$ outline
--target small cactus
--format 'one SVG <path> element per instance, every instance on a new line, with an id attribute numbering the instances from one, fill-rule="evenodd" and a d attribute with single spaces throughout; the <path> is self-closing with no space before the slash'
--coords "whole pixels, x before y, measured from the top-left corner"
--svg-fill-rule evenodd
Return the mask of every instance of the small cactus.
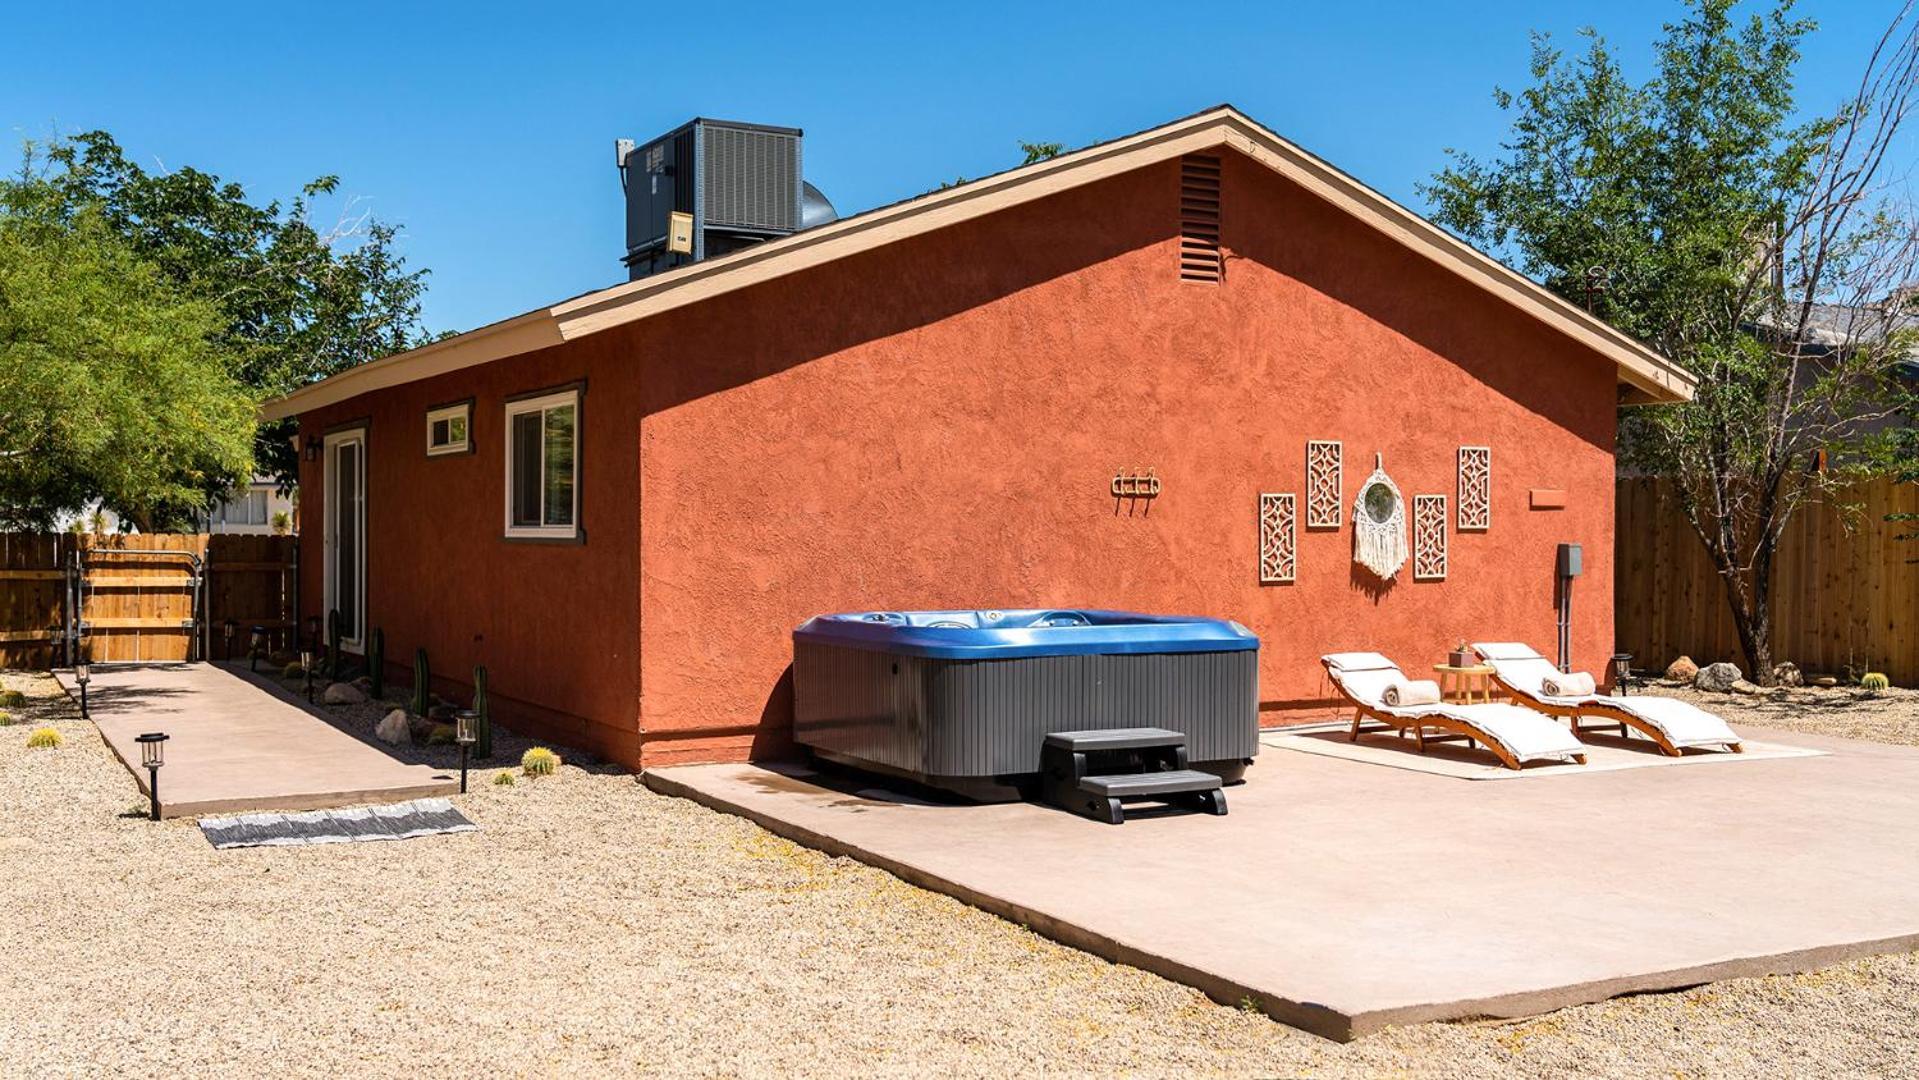
<path id="1" fill-rule="evenodd" d="M 456 730 L 453 724 L 438 723 L 433 726 L 429 733 L 427 740 L 428 745 L 453 745 L 456 741 Z"/>
<path id="2" fill-rule="evenodd" d="M 0 709 L 0 726 L 10 726 L 16 722 L 9 712 Z"/>
<path id="3" fill-rule="evenodd" d="M 298 660 L 286 664 L 282 672 L 283 679 L 296 679 L 300 678 L 305 674 L 305 670 Z"/>
<path id="4" fill-rule="evenodd" d="M 422 647 L 415 649 L 412 711 L 417 715 L 426 716 L 430 711 L 432 700 L 430 685 L 430 669 L 427 651 Z"/>
<path id="5" fill-rule="evenodd" d="M 376 700 L 385 698 L 385 662 L 384 658 L 385 644 L 383 628 L 374 628 L 370 633 L 367 658 L 369 670 L 370 688 L 370 696 Z"/>
<path id="6" fill-rule="evenodd" d="M 488 706 L 488 673 L 484 664 L 474 668 L 474 688 L 472 708 L 476 715 L 474 727 L 475 739 L 472 753 L 481 760 L 491 759 L 493 753 L 493 737 Z"/>
<path id="7" fill-rule="evenodd" d="M 0 707 L 9 708 L 20 708 L 27 704 L 26 695 L 21 691 L 13 689 L 0 690 Z"/>
<path id="8" fill-rule="evenodd" d="M 336 608 L 328 612 L 327 623 L 327 655 L 325 671 L 330 679 L 337 680 L 342 676 L 342 658 L 343 620 L 341 614 Z"/>
<path id="9" fill-rule="evenodd" d="M 1864 690 L 1877 693 L 1891 688 L 1890 680 L 1885 674 L 1876 672 L 1867 672 L 1861 677 L 1860 685 Z"/>
<path id="10" fill-rule="evenodd" d="M 512 786 L 516 783 L 514 775 L 509 771 L 503 770 L 496 773 L 492 781 L 495 786 Z"/>
<path id="11" fill-rule="evenodd" d="M 56 748 L 62 745 L 63 739 L 58 731 L 50 727 L 40 727 L 29 734 L 26 745 L 31 749 L 49 749 Z"/>
<path id="12" fill-rule="evenodd" d="M 545 776 L 553 774 L 561 763 L 560 757 L 552 751 L 543 747 L 533 747 L 525 752 L 521 761 L 523 772 L 529 776 Z"/>

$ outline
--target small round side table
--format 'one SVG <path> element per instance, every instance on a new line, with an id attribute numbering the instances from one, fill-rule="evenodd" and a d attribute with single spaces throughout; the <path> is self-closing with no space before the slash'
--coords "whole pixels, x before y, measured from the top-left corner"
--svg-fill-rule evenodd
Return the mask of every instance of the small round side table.
<path id="1" fill-rule="evenodd" d="M 1493 684 L 1492 678 L 1493 668 L 1489 665 L 1483 664 L 1461 667 L 1442 663 L 1433 665 L 1441 691 L 1442 700 L 1466 704 L 1492 702 Z"/>

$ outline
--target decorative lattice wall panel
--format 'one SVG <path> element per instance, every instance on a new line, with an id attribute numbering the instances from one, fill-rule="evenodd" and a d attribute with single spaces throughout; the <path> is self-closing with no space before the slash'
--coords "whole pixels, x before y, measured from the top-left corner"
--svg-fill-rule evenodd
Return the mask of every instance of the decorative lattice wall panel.
<path id="1" fill-rule="evenodd" d="M 1490 523 L 1490 447 L 1461 446 L 1458 452 L 1457 527 L 1461 530 L 1488 530 Z"/>
<path id="2" fill-rule="evenodd" d="M 1262 584 L 1294 582 L 1296 577 L 1296 496 L 1292 493 L 1262 493 L 1259 501 L 1260 579 Z"/>
<path id="3" fill-rule="evenodd" d="M 1340 441 L 1309 441 L 1307 445 L 1306 484 L 1306 524 L 1307 528 L 1338 527 L 1342 524 L 1343 500 L 1343 449 Z"/>
<path id="4" fill-rule="evenodd" d="M 1448 566 L 1447 529 L 1447 497 L 1443 495 L 1415 495 L 1413 501 L 1413 580 L 1442 580 L 1446 578 Z"/>

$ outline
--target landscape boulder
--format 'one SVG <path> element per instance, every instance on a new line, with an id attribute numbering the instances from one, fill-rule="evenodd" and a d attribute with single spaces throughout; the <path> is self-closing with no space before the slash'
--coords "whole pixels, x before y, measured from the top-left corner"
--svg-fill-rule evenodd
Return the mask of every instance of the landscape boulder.
<path id="1" fill-rule="evenodd" d="M 431 733 L 437 722 L 429 717 L 413 714 L 409 712 L 407 716 L 412 737 L 414 741 L 423 743 L 430 737 Z"/>
<path id="2" fill-rule="evenodd" d="M 1775 665 L 1773 669 L 1774 680 L 1776 685 L 1782 687 L 1798 687 L 1804 685 L 1804 677 L 1797 665 L 1789 661 L 1784 661 Z"/>
<path id="3" fill-rule="evenodd" d="M 413 742 L 407 712 L 402 709 L 394 709 L 379 721 L 375 728 L 375 737 L 384 742 L 394 745 L 407 745 Z"/>
<path id="4" fill-rule="evenodd" d="M 1743 680 L 1743 675 L 1738 667 L 1728 662 L 1716 662 L 1699 670 L 1693 681 L 1695 688 L 1706 691 L 1723 693 L 1730 691 L 1735 683 Z"/>
<path id="5" fill-rule="evenodd" d="M 1665 677 L 1670 680 L 1688 683 L 1692 682 L 1699 673 L 1699 667 L 1687 656 L 1682 655 L 1672 662 L 1666 670 Z"/>
<path id="6" fill-rule="evenodd" d="M 1744 695 L 1755 695 L 1762 692 L 1762 688 L 1756 684 L 1742 678 L 1733 682 L 1729 689 L 1732 693 Z"/>
<path id="7" fill-rule="evenodd" d="M 336 682 L 328 685 L 324 691 L 323 702 L 329 705 L 349 705 L 362 703 L 367 700 L 366 694 L 350 683 Z"/>
<path id="8" fill-rule="evenodd" d="M 1838 686 L 1838 679 L 1834 676 L 1820 676 L 1811 680 L 1812 685 L 1822 688 L 1833 688 Z"/>

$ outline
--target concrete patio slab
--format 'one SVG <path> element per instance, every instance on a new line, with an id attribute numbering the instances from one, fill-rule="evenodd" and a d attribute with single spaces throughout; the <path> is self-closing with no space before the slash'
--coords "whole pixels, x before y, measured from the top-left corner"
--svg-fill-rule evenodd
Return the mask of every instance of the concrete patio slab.
<path id="1" fill-rule="evenodd" d="M 731 765 L 677 767 L 646 772 L 648 786 L 748 817 L 791 840 L 870 863 L 1076 946 L 1187 983 L 1228 1004 L 1250 1000 L 1277 1019 L 1342 1041 L 1396 1024 L 1480 1016 L 1524 1016 L 1631 992 L 1676 988 L 1726 978 L 1804 970 L 1859 955 L 1919 948 L 1919 847 L 1909 835 L 1919 815 L 1919 750 L 1753 729 L 1751 737 L 1830 753 L 1693 768 L 1620 769 L 1537 783 L 1479 783 L 1320 755 L 1268 750 L 1229 797 L 1230 816 L 1142 815 L 1117 828 L 1033 804 L 943 805 L 894 796 L 874 778 L 797 766 Z"/>
<path id="2" fill-rule="evenodd" d="M 186 817 L 245 810 L 306 810 L 447 794 L 457 790 L 457 777 L 426 766 L 404 764 L 307 711 L 303 704 L 241 674 L 212 664 L 94 665 L 88 691 L 89 714 L 108 745 L 133 774 L 144 796 L 149 783 L 135 736 L 157 730 L 170 735 L 160 779 L 162 817 Z M 71 671 L 57 671 L 56 678 L 77 701 L 79 696 Z"/>

